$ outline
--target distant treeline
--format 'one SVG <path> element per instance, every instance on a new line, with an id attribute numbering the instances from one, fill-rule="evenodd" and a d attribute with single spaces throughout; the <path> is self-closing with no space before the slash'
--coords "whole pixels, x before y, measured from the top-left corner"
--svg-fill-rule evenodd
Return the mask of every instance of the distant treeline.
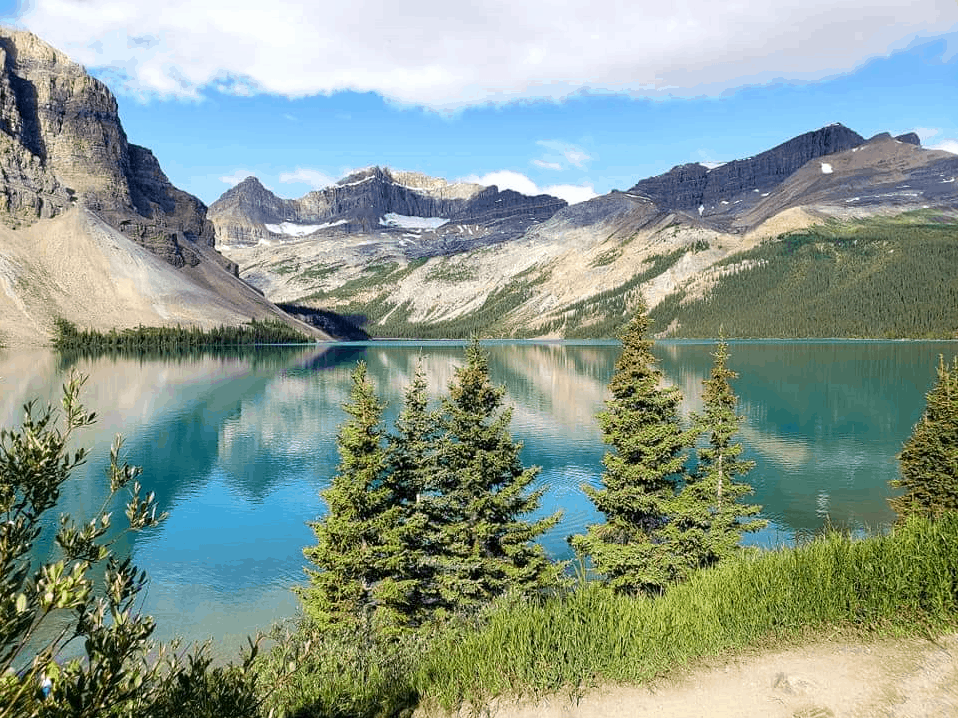
<path id="1" fill-rule="evenodd" d="M 307 343 L 313 341 L 309 336 L 279 321 L 252 321 L 236 326 L 222 326 L 207 330 L 194 327 L 138 327 L 119 330 L 113 329 L 105 333 L 88 329 L 80 329 L 66 319 L 57 318 L 54 327 L 53 346 L 61 352 L 103 353 L 108 352 L 150 353 L 178 353 L 200 348 L 234 347 L 247 345 Z"/>

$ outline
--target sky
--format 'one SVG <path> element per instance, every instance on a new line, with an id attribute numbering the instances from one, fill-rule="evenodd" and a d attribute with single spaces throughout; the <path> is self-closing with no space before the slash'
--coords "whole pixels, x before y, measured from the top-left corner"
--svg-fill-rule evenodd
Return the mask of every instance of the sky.
<path id="1" fill-rule="evenodd" d="M 358 168 L 377 165 L 534 193 L 547 192 L 576 203 L 688 162 L 719 162 L 753 155 L 803 133 L 838 121 L 866 137 L 882 132 L 917 132 L 924 145 L 958 153 L 958 0 L 737 0 L 630 0 L 487 0 L 321 1 L 261 0 L 36 0 L 21 3 L 0 0 L 0 23 L 34 32 L 105 82 L 117 97 L 121 121 L 130 141 L 151 148 L 173 183 L 210 204 L 235 183 L 253 174 L 278 195 L 293 198 L 331 183 Z"/>

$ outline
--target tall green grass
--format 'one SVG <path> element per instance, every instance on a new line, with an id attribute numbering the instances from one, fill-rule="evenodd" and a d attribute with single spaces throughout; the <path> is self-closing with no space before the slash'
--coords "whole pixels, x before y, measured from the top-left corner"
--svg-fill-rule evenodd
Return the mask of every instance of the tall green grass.
<path id="1" fill-rule="evenodd" d="M 386 639 L 356 628 L 320 630 L 310 624 L 307 619 L 301 619 L 295 625 L 275 628 L 271 636 L 276 645 L 257 664 L 258 684 L 265 695 L 261 713 L 279 718 L 373 718 L 411 713 L 419 699 L 413 679 L 428 639 L 424 636 L 410 635 L 399 638 Z"/>
<path id="2" fill-rule="evenodd" d="M 858 540 L 836 531 L 796 548 L 746 555 L 723 566 L 696 574 L 688 583 L 671 588 L 662 598 L 620 596 L 591 581 L 564 595 L 526 604 L 514 603 L 492 612 L 484 625 L 469 633 L 440 636 L 419 667 L 418 692 L 428 701 L 449 708 L 464 701 L 476 706 L 496 696 L 532 696 L 608 683 L 639 683 L 703 657 L 747 646 L 782 642 L 833 627 L 904 634 L 955 626 L 958 615 L 958 515 L 950 515 L 935 523 L 912 519 L 889 534 Z"/>
<path id="3" fill-rule="evenodd" d="M 464 704 L 478 710 L 497 697 L 528 698 L 551 694 L 576 696 L 593 686 L 642 683 L 710 657 L 745 648 L 764 648 L 838 632 L 847 636 L 936 634 L 958 625 L 958 512 L 932 522 L 917 517 L 882 535 L 857 540 L 836 530 L 796 547 L 766 552 L 752 551 L 715 568 L 700 572 L 658 598 L 614 594 L 598 581 L 580 581 L 575 588 L 531 602 L 508 596 L 480 615 L 439 626 L 431 633 L 381 639 L 362 629 L 320 632 L 304 624 L 290 634 L 276 636 L 276 647 L 260 662 L 260 684 L 272 691 L 265 707 L 286 718 L 339 717 L 369 718 L 410 714 L 414 707 L 454 709 Z M 291 664 L 297 669 L 277 686 L 278 677 Z"/>

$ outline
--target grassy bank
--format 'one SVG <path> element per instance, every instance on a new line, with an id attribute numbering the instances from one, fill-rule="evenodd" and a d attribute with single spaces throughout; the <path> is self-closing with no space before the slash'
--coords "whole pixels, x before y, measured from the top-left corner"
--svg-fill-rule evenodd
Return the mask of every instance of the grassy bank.
<path id="1" fill-rule="evenodd" d="M 746 647 L 773 645 L 835 630 L 902 635 L 940 632 L 958 625 L 958 514 L 948 515 L 935 523 L 914 519 L 889 533 L 860 540 L 835 532 L 795 548 L 748 554 L 715 569 L 701 572 L 658 599 L 615 595 L 597 583 L 587 582 L 573 590 L 533 603 L 502 601 L 469 625 L 448 626 L 432 636 L 379 642 L 367 637 L 312 634 L 307 628 L 285 638 L 276 652 L 261 664 L 265 679 L 309 640 L 293 679 L 273 695 L 271 706 L 296 716 L 389 716 L 418 703 L 448 708 L 467 702 L 477 706 L 497 696 L 530 697 L 553 692 L 575 692 L 598 684 L 640 683 L 704 657 Z"/>

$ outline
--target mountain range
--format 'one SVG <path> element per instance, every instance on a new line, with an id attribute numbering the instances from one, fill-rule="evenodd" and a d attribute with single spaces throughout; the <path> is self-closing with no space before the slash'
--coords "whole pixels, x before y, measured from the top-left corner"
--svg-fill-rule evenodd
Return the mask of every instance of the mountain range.
<path id="1" fill-rule="evenodd" d="M 573 206 L 551 195 L 527 196 L 514 191 L 380 167 L 365 168 L 298 199 L 281 199 L 253 176 L 234 186 L 209 207 L 171 184 L 150 150 L 127 141 L 110 89 L 30 33 L 0 29 L 0 341 L 9 344 L 45 342 L 55 317 L 100 330 L 142 324 L 228 324 L 273 317 L 320 336 L 459 336 L 574 337 L 611 336 L 637 306 L 650 307 L 661 336 L 714 335 L 721 324 L 737 336 L 802 336 L 834 331 L 852 336 L 955 336 L 958 324 L 958 283 L 946 269 L 958 265 L 958 155 L 921 148 L 917 134 L 863 136 L 838 123 L 799 135 L 756 155 L 723 163 L 690 163 Z M 857 322 L 837 321 L 843 307 L 855 307 Z M 808 307 L 816 321 L 796 319 Z"/>
<path id="2" fill-rule="evenodd" d="M 339 312 L 377 336 L 462 336 L 476 330 L 492 335 L 534 337 L 610 336 L 640 301 L 653 310 L 666 298 L 688 304 L 711 293 L 729 277 L 755 268 L 745 254 L 767 242 L 836 222 L 850 227 L 903 215 L 921 225 L 923 213 L 934 212 L 936 226 L 952 226 L 958 203 L 958 155 L 923 148 L 914 132 L 894 137 L 885 132 L 868 139 L 837 123 L 792 138 L 755 156 L 718 164 L 682 164 L 663 174 L 637 181 L 632 187 L 569 206 L 545 195 L 536 198 L 376 167 L 364 170 L 298 200 L 280 200 L 252 177 L 230 190 L 209 208 L 222 251 L 241 266 L 241 276 L 285 307 Z M 665 335 L 682 335 L 684 329 L 676 314 L 659 318 Z M 952 336 L 958 327 L 958 316 L 950 329 L 930 331 Z M 489 205 L 502 207 L 495 216 L 482 213 Z"/>
<path id="3" fill-rule="evenodd" d="M 522 236 L 529 227 L 547 219 L 567 205 L 566 201 L 547 195 L 527 196 L 511 190 L 499 191 L 497 187 L 462 182 L 451 183 L 417 173 L 396 171 L 387 168 L 371 167 L 348 175 L 332 186 L 312 192 L 297 200 L 281 199 L 267 189 L 254 177 L 249 177 L 222 195 L 209 209 L 221 245 L 240 246 L 312 236 L 339 236 L 351 234 L 371 234 L 401 247 L 409 257 L 418 257 L 455 253 L 469 247 L 502 242 Z"/>

